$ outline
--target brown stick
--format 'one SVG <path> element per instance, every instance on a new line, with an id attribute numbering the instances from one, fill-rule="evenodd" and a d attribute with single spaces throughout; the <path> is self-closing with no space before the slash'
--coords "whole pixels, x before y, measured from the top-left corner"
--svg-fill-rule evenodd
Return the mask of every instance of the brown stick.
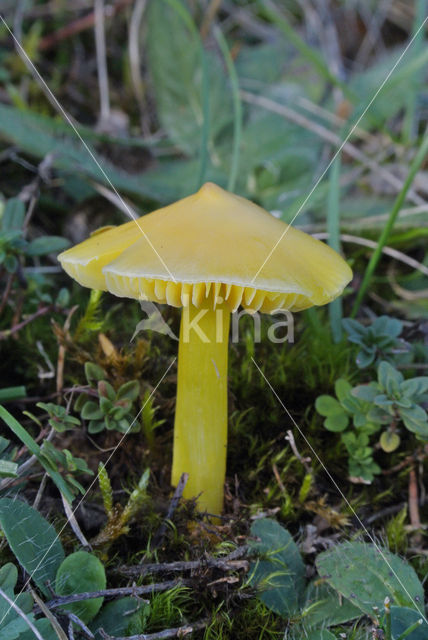
<path id="1" fill-rule="evenodd" d="M 86 592 L 65 596 L 59 596 L 46 603 L 47 609 L 52 609 L 76 602 L 102 597 L 136 596 L 143 595 L 149 595 L 155 592 L 160 592 L 168 590 L 178 586 L 189 586 L 190 580 L 177 579 L 163 582 L 140 586 L 107 589 L 90 592 Z M 38 606 L 34 607 L 34 613 L 40 613 Z"/>
<path id="2" fill-rule="evenodd" d="M 418 489 L 416 473 L 414 465 L 412 465 L 410 469 L 409 478 L 409 485 L 408 489 L 409 501 L 409 515 L 411 526 L 418 530 L 421 526 L 418 501 Z"/>
<path id="3" fill-rule="evenodd" d="M 92 11 L 91 13 L 70 23 L 54 32 L 41 39 L 39 43 L 39 50 L 44 51 L 51 49 L 60 42 L 90 28 L 92 28 L 95 22 L 95 13 Z M 112 17 L 124 7 L 131 3 L 132 0 L 119 0 L 115 5 L 106 7 L 105 12 L 106 17 Z"/>
<path id="4" fill-rule="evenodd" d="M 22 321 L 14 326 L 10 329 L 0 332 L 0 340 L 3 340 L 20 331 L 24 327 L 31 322 L 37 318 L 46 314 L 49 312 L 54 310 L 54 305 L 49 305 L 46 307 L 42 307 Z"/>
<path id="5" fill-rule="evenodd" d="M 212 568 L 221 569 L 227 571 L 248 570 L 248 560 L 239 559 L 246 555 L 249 549 L 245 546 L 238 548 L 230 554 L 221 558 L 214 558 L 207 556 L 195 561 L 179 561 L 168 563 L 154 563 L 138 566 L 120 567 L 114 571 L 127 577 L 141 577 L 146 574 L 159 573 L 168 573 L 192 571 L 203 568 Z"/>
<path id="6" fill-rule="evenodd" d="M 16 273 L 11 273 L 8 278 L 4 292 L 2 298 L 0 305 L 0 316 L 3 311 L 6 305 L 12 288 L 13 282 L 15 278 Z"/>
<path id="7" fill-rule="evenodd" d="M 57 394 L 60 394 L 63 388 L 63 377 L 65 360 L 66 350 L 66 343 L 64 342 L 59 345 L 57 364 L 56 387 Z M 64 332 L 65 336 L 69 331 L 72 317 L 79 306 L 75 305 L 69 311 L 63 327 Z"/>
<path id="8" fill-rule="evenodd" d="M 131 636 L 122 637 L 112 636 L 108 635 L 103 629 L 100 629 L 100 634 L 104 640 L 161 640 L 178 637 L 180 638 L 191 634 L 195 631 L 205 628 L 211 621 L 211 619 L 206 619 L 175 628 L 166 629 L 162 631 L 148 634 L 139 634 Z"/>

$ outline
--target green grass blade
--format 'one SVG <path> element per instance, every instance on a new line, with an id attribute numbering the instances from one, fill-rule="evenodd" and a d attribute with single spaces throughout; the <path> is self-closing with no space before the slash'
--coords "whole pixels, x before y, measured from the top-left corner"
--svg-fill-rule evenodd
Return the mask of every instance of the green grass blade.
<path id="1" fill-rule="evenodd" d="M 424 70 L 419 70 L 415 78 L 413 90 L 409 91 L 404 118 L 402 137 L 404 142 L 410 142 L 415 136 L 415 122 L 417 99 L 417 84 L 421 77 L 421 72 Z M 422 53 L 425 42 L 425 30 L 419 28 L 425 19 L 428 12 L 428 0 L 416 0 L 415 7 L 415 16 L 413 24 L 412 35 L 415 39 L 413 45 L 413 52 L 415 57 Z"/>
<path id="2" fill-rule="evenodd" d="M 15 387 L 9 387 L 0 389 L 0 402 L 10 402 L 10 401 L 26 397 L 26 390 L 25 386 L 17 386 Z"/>
<path id="3" fill-rule="evenodd" d="M 239 91 L 239 80 L 234 63 L 225 38 L 219 28 L 215 26 L 214 33 L 225 61 L 231 84 L 234 111 L 233 130 L 233 143 L 231 167 L 229 176 L 227 189 L 232 192 L 235 190 L 236 182 L 238 174 L 240 149 L 242 132 L 242 104 Z"/>
<path id="4" fill-rule="evenodd" d="M 381 256 L 383 248 L 386 244 L 395 222 L 406 197 L 408 191 L 428 152 L 428 129 L 427 129 L 419 149 L 410 167 L 410 169 L 403 186 L 394 203 L 388 220 L 379 239 L 377 247 L 372 256 L 368 264 L 351 313 L 351 317 L 355 317 L 368 288 Z"/>
<path id="5" fill-rule="evenodd" d="M 327 231 L 329 235 L 328 240 L 329 246 L 339 253 L 340 250 L 340 213 L 339 209 L 340 197 L 340 186 L 339 182 L 340 178 L 341 165 L 340 154 L 331 166 L 327 203 Z M 334 343 L 341 342 L 342 336 L 342 299 L 338 298 L 329 304 L 329 313 L 331 329 Z"/>
<path id="6" fill-rule="evenodd" d="M 66 498 L 71 504 L 74 498 L 61 474 L 51 468 L 45 461 L 43 457 L 41 448 L 32 437 L 8 411 L 0 404 L 0 417 L 27 448 L 30 453 L 36 457 L 38 461 L 45 470 L 60 491 Z"/>

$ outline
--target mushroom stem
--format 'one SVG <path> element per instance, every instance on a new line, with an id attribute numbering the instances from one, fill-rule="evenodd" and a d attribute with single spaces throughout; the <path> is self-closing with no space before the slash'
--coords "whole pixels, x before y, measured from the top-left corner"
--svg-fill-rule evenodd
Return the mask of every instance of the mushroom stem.
<path id="1" fill-rule="evenodd" d="M 176 486 L 183 472 L 190 474 L 183 495 L 187 498 L 199 496 L 198 505 L 199 510 L 219 515 L 222 511 L 226 461 L 227 433 L 227 381 L 228 339 L 230 320 L 230 310 L 221 304 L 215 310 L 207 307 L 197 308 L 191 304 L 183 307 L 180 331 L 176 409 L 175 420 L 172 473 L 172 484 Z"/>

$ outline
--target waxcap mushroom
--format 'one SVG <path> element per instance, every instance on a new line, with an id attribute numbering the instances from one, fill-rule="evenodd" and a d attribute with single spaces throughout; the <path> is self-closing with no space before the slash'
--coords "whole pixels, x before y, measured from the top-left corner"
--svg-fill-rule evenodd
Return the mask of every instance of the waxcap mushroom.
<path id="1" fill-rule="evenodd" d="M 177 485 L 184 471 L 190 475 L 182 495 L 186 498 L 198 497 L 198 508 L 217 515 L 222 511 L 226 465 L 228 338 L 231 312 L 242 306 L 252 312 L 259 311 L 271 313 L 280 309 L 297 310 L 327 303 L 338 296 L 352 277 L 352 272 L 344 260 L 325 244 L 283 223 L 258 206 L 211 183 L 207 183 L 197 193 L 143 217 L 114 228 L 103 228 L 79 245 L 60 254 L 59 259 L 64 269 L 82 285 L 109 291 L 115 295 L 169 304 L 183 308 L 180 330 L 172 473 L 172 484 Z"/>
<path id="2" fill-rule="evenodd" d="M 214 307 L 220 299 L 233 311 L 241 306 L 252 311 L 270 312 L 281 309 L 297 311 L 316 305 L 325 304 L 340 295 L 352 276 L 351 270 L 342 258 L 325 244 L 277 219 L 258 206 L 243 198 L 230 193 L 212 183 L 206 183 L 197 193 L 126 224 L 97 233 L 82 243 L 60 254 L 59 259 L 64 269 L 82 285 L 109 291 L 118 296 L 169 304 L 178 307 L 192 304 L 197 307 L 209 299 Z M 283 233 L 283 237 L 267 261 L 265 260 Z M 255 275 L 262 264 L 265 264 L 255 279 Z"/>

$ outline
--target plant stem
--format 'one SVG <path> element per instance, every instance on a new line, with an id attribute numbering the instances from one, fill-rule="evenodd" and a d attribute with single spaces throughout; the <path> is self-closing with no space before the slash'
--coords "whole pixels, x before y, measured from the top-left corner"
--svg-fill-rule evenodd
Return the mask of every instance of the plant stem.
<path id="1" fill-rule="evenodd" d="M 172 475 L 172 485 L 177 485 L 183 472 L 189 474 L 189 479 L 183 492 L 184 498 L 193 498 L 201 494 L 198 500 L 198 508 L 213 514 L 220 514 L 222 510 L 226 460 L 227 430 L 227 371 L 230 312 L 226 307 L 208 308 L 197 308 L 191 304 L 183 308 L 180 331 L 177 390 Z"/>
<path id="2" fill-rule="evenodd" d="M 368 264 L 351 313 L 351 317 L 355 317 L 368 288 L 381 256 L 384 247 L 392 230 L 398 215 L 405 200 L 406 195 L 417 173 L 426 157 L 428 150 L 428 130 L 427 128 L 422 143 L 410 167 L 410 169 L 404 184 L 394 203 L 387 222 L 378 241 L 377 247 L 372 256 Z"/>

